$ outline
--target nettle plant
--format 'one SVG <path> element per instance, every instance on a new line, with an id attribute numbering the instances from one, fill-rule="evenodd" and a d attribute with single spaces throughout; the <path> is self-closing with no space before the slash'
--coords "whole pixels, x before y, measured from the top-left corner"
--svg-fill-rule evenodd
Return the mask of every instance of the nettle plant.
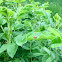
<path id="1" fill-rule="evenodd" d="M 0 61 L 3 62 L 3 61 L 6 62 L 61 62 L 62 60 L 62 54 L 61 56 L 62 52 L 61 54 L 62 48 L 61 50 L 62 40 L 62 35 L 60 31 L 61 26 L 62 26 L 61 22 L 61 18 L 58 14 L 57 12 L 53 17 L 51 15 L 52 11 L 45 9 L 50 5 L 47 3 L 45 3 L 41 5 L 39 2 L 33 2 L 32 0 L 30 4 L 26 4 L 26 5 L 20 2 L 26 1 L 24 0 L 9 0 L 5 1 L 1 0 L 0 11 Z M 4 2 L 5 4 L 5 5 L 3 4 Z M 5 60 L 2 60 L 3 59 Z"/>

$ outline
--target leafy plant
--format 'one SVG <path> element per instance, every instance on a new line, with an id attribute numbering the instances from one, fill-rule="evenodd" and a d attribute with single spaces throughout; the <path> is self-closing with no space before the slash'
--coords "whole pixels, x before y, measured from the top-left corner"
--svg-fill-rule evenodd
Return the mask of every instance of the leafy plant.
<path id="1" fill-rule="evenodd" d="M 62 35 L 60 31 L 61 26 L 60 22 L 61 24 L 61 17 L 56 13 L 53 17 L 52 19 L 51 15 L 52 11 L 48 10 L 46 10 L 46 6 L 47 8 L 49 4 L 47 3 L 42 4 L 42 5 L 38 2 L 34 2 L 33 0 L 29 0 L 32 2 L 30 4 L 22 5 L 24 4 L 20 2 L 24 2 L 26 0 L 9 0 L 5 1 L 1 0 L 1 2 L 0 4 L 2 4 L 0 7 L 0 45 L 1 43 L 0 48 L 1 46 L 0 51 L 0 58 L 1 56 L 4 60 L 2 61 L 2 58 L 0 61 L 8 62 L 42 62 L 40 61 L 45 62 L 58 62 L 58 61 L 60 62 L 62 60 L 61 56 L 62 57 L 61 53 L 62 49 L 61 51 L 62 41 Z M 1 3 L 6 2 L 5 3 L 5 5 Z M 57 25 L 58 27 L 60 29 L 57 29 Z M 8 3 L 10 4 L 7 4 Z"/>

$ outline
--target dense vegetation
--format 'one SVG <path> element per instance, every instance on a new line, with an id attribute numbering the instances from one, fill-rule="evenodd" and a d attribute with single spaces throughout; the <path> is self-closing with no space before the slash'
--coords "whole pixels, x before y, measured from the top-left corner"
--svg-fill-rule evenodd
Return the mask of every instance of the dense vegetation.
<path id="1" fill-rule="evenodd" d="M 33 0 L 29 0 L 28 4 L 27 1 L 23 0 L 0 0 L 0 62 L 61 62 L 62 60 L 62 35 L 61 31 L 62 25 L 61 21 L 62 22 L 61 18 L 58 14 L 57 12 L 54 16 L 50 15 L 54 12 L 49 10 L 48 9 L 49 3 L 46 3 L 42 4 L 38 2 L 34 2 Z"/>
<path id="2" fill-rule="evenodd" d="M 52 13 L 54 16 L 55 13 L 59 13 L 59 14 L 62 18 L 62 0 L 34 0 L 40 2 L 40 3 L 44 3 L 48 2 L 49 4 L 49 5 L 48 9 L 54 12 Z"/>

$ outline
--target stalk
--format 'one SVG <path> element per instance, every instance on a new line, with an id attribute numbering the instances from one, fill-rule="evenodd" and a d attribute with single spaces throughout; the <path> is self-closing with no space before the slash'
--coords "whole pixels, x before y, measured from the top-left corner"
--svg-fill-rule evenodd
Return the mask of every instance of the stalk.
<path id="1" fill-rule="evenodd" d="M 32 43 L 30 41 L 30 54 L 31 52 L 31 47 Z M 31 58 L 31 62 L 32 62 L 32 56 Z"/>
<path id="2" fill-rule="evenodd" d="M 10 32 L 10 22 L 8 18 L 8 43 L 11 43 L 11 39 Z"/>
<path id="3" fill-rule="evenodd" d="M 8 32 L 8 39 L 7 44 L 10 43 L 11 43 L 12 33 L 12 29 L 9 17 L 7 22 Z M 7 53 L 6 51 L 6 53 L 7 57 L 4 58 L 4 62 L 8 62 L 9 58 L 9 55 Z"/>
<path id="4" fill-rule="evenodd" d="M 12 28 L 9 18 L 8 20 L 8 24 L 7 22 L 8 28 L 8 43 L 11 43 L 12 32 Z"/>
<path id="5" fill-rule="evenodd" d="M 5 32 L 2 26 L 1 27 L 2 30 L 5 34 Z"/>

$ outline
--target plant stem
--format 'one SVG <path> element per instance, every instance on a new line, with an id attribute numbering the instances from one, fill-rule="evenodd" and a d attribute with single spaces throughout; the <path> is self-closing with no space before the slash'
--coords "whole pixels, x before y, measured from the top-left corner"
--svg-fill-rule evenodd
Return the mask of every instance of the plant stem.
<path id="1" fill-rule="evenodd" d="M 11 39 L 12 33 L 12 29 L 9 18 L 8 20 L 8 43 L 11 43 Z"/>
<path id="2" fill-rule="evenodd" d="M 8 37 L 8 43 L 12 42 L 10 40 L 10 22 L 8 18 L 8 35 L 9 39 Z"/>
<path id="3" fill-rule="evenodd" d="M 31 52 L 31 47 L 32 43 L 30 41 L 30 54 Z M 31 62 L 32 62 L 32 56 L 31 58 Z"/>
<path id="4" fill-rule="evenodd" d="M 1 27 L 2 30 L 5 34 L 5 32 L 2 26 Z"/>

